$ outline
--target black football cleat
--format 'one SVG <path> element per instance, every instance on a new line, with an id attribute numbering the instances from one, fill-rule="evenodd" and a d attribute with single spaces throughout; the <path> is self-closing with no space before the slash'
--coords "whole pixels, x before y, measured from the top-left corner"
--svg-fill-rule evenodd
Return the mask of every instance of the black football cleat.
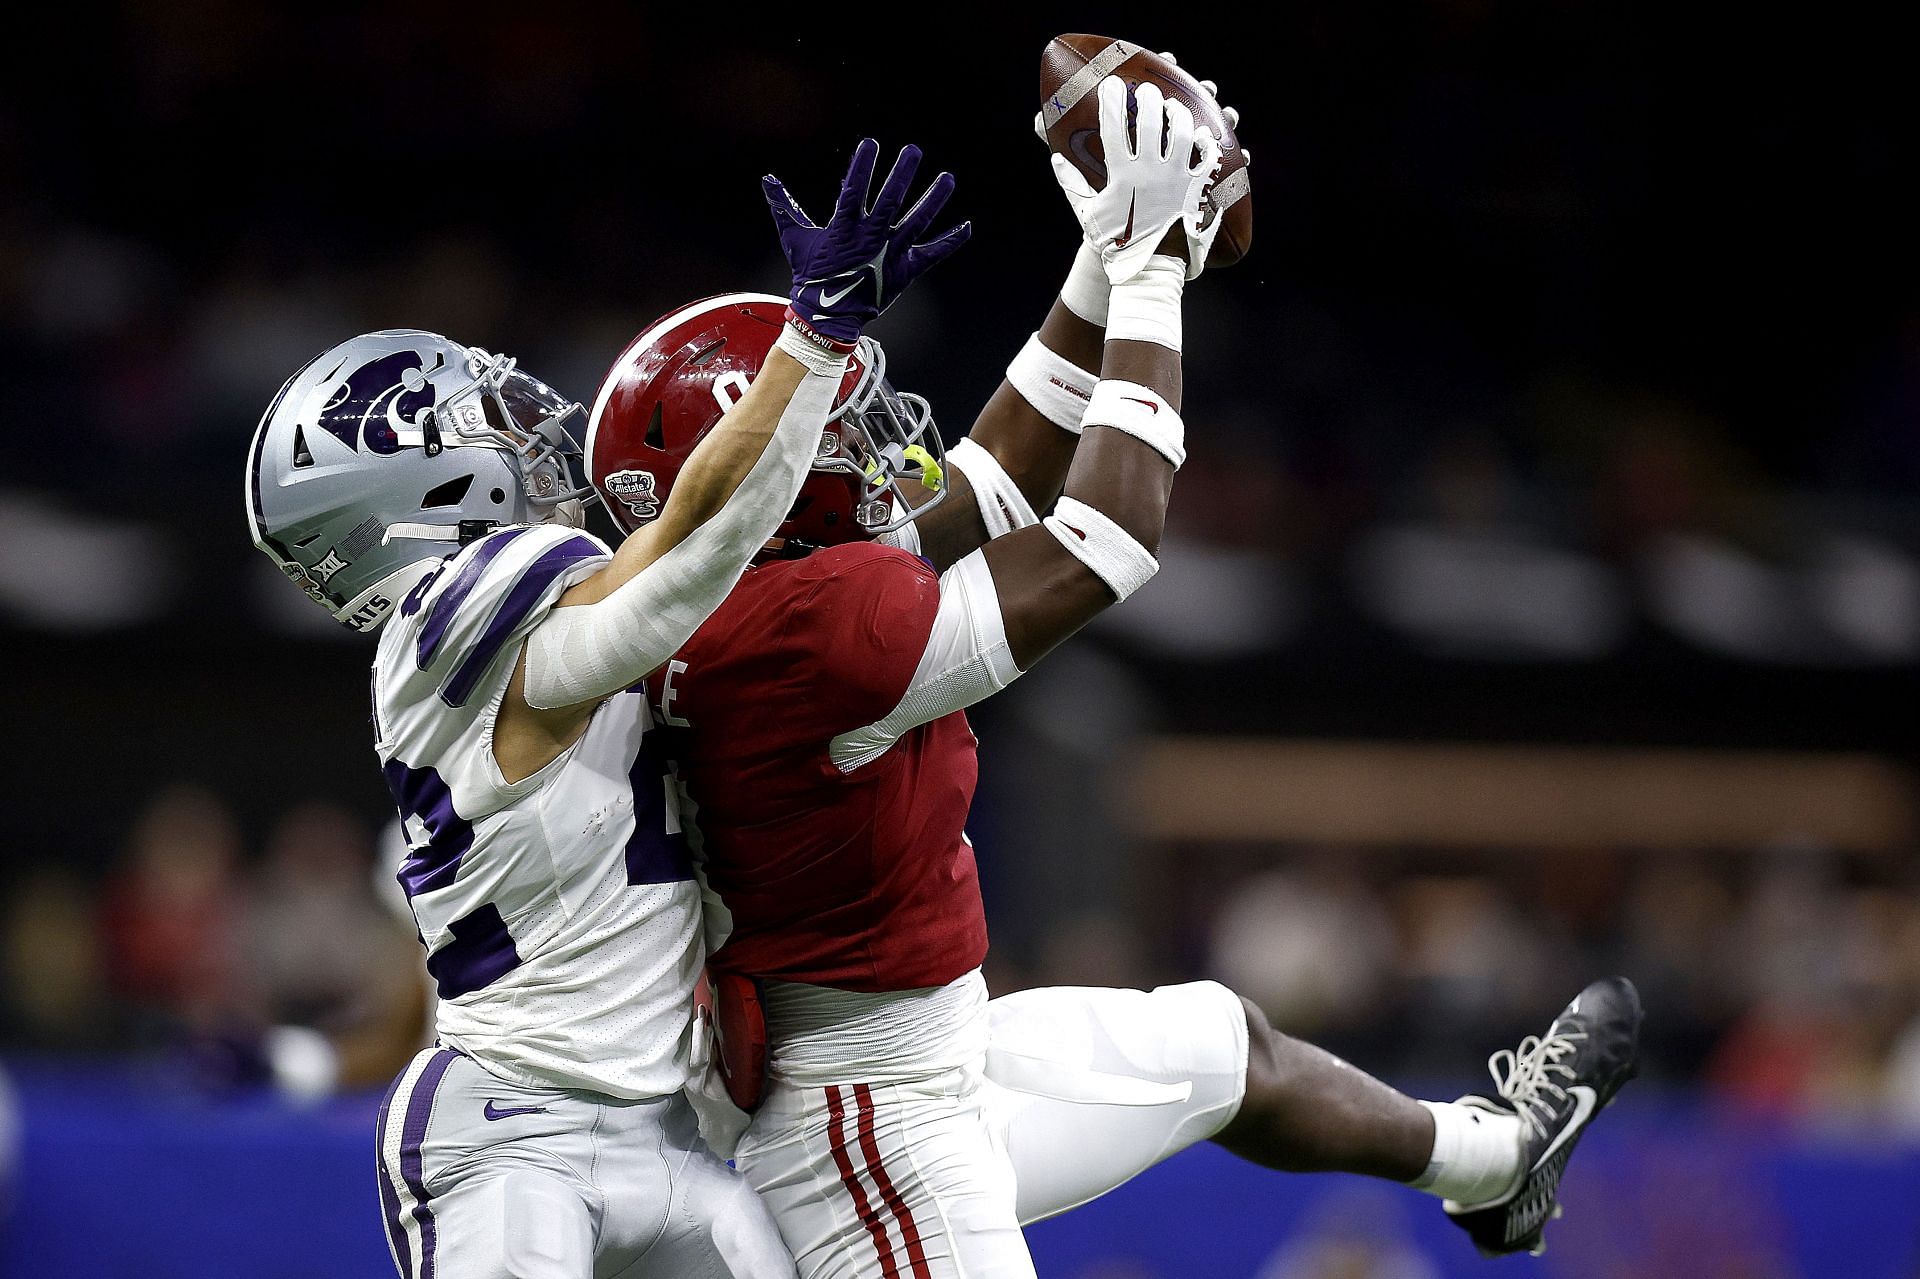
<path id="1" fill-rule="evenodd" d="M 1644 1010 L 1632 982 L 1617 976 L 1591 983 L 1558 1015 L 1543 1037 L 1526 1037 L 1516 1050 L 1502 1050 L 1488 1060 L 1499 1098 L 1462 1097 L 1460 1104 L 1518 1116 L 1523 1122 L 1527 1172 L 1516 1189 L 1500 1199 L 1474 1206 L 1445 1201 L 1444 1211 L 1467 1232 L 1483 1255 L 1496 1256 L 1525 1251 L 1538 1255 L 1544 1251 L 1543 1230 L 1547 1221 L 1558 1216 L 1557 1189 L 1566 1165 L 1585 1129 L 1637 1072 L 1638 1040 Z"/>

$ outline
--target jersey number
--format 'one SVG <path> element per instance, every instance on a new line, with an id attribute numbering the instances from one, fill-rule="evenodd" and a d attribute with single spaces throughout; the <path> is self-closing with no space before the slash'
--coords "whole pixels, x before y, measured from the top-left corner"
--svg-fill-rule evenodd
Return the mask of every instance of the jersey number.
<path id="1" fill-rule="evenodd" d="M 649 706 L 646 727 L 629 777 L 633 796 L 635 827 L 624 851 L 629 885 L 677 882 L 694 878 L 692 863 L 681 822 L 674 778 L 662 745 L 663 734 L 653 726 Z M 645 698 L 645 687 L 637 687 L 628 693 Z"/>

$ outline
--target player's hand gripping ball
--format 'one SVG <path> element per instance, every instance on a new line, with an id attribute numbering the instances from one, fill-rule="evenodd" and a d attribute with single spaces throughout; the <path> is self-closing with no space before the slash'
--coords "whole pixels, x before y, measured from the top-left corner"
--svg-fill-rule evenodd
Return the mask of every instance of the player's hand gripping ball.
<path id="1" fill-rule="evenodd" d="M 1097 192 L 1071 162 L 1059 154 L 1051 157 L 1055 175 L 1082 226 L 1085 239 L 1099 254 L 1110 283 L 1118 285 L 1136 276 L 1170 233 L 1184 235 L 1189 279 L 1201 273 L 1219 219 L 1209 215 L 1204 198 L 1219 162 L 1219 145 L 1210 133 L 1198 128 L 1185 105 L 1163 97 L 1155 86 L 1146 83 L 1131 91 L 1118 76 L 1109 76 L 1098 87 L 1100 129 L 1107 163 L 1106 183 Z"/>
<path id="2" fill-rule="evenodd" d="M 794 312 L 808 327 L 838 343 L 849 344 L 921 274 L 956 251 L 970 237 L 971 222 L 964 222 L 929 240 L 921 241 L 955 188 L 953 175 L 941 172 L 914 206 L 901 213 L 921 158 L 919 147 L 904 146 L 870 209 L 867 202 L 879 146 L 872 138 L 859 142 L 832 213 L 825 226 L 815 225 L 778 179 L 768 174 L 762 183 L 792 275 L 790 301 Z"/>
<path id="3" fill-rule="evenodd" d="M 1137 96 L 1139 85 L 1154 85 L 1167 99 L 1181 103 L 1220 144 L 1219 171 L 1208 190 L 1198 228 L 1210 244 L 1204 258 L 1191 258 L 1190 274 L 1198 274 L 1201 265 L 1218 268 L 1238 261 L 1251 248 L 1253 224 L 1248 152 L 1239 144 L 1237 111 L 1219 106 L 1216 86 L 1188 75 L 1170 54 L 1156 54 L 1129 42 L 1096 35 L 1070 34 L 1057 37 L 1043 51 L 1040 78 L 1041 111 L 1035 124 L 1053 154 L 1065 158 L 1094 191 L 1105 189 L 1107 177 L 1106 145 L 1101 135 L 1097 87 L 1109 75 L 1117 75 Z M 1196 246 L 1190 237 L 1190 254 Z"/>

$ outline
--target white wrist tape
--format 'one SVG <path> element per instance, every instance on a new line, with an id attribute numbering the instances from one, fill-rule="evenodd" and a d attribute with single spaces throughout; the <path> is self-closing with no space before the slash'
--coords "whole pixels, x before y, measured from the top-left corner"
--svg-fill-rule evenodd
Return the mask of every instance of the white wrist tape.
<path id="1" fill-rule="evenodd" d="M 775 343 L 775 348 L 784 352 L 806 367 L 810 373 L 836 377 L 844 376 L 849 357 L 847 353 L 830 349 L 809 338 L 797 329 L 794 323 L 790 321 L 782 325 L 781 333 Z"/>
<path id="2" fill-rule="evenodd" d="M 1108 321 L 1111 285 L 1099 252 L 1083 238 L 1067 278 L 1060 291 L 1060 299 L 1070 312 L 1096 327 L 1105 327 Z"/>
<path id="3" fill-rule="evenodd" d="M 530 633 L 525 650 L 524 700 L 535 709 L 553 709 L 599 700 L 641 680 L 664 663 L 726 598 L 746 567 L 787 516 L 810 469 L 842 378 L 837 370 L 830 375 L 808 374 L 795 390 L 763 452 L 721 508 L 674 547 L 596 604 L 554 608 Z"/>
<path id="4" fill-rule="evenodd" d="M 970 437 L 965 437 L 946 452 L 946 460 L 965 474 L 974 493 L 989 539 L 1000 537 L 1014 530 L 1031 526 L 1040 520 L 1017 485 L 994 455 Z"/>
<path id="5" fill-rule="evenodd" d="M 1183 418 L 1158 392 L 1147 386 L 1123 380 L 1103 379 L 1095 387 L 1084 421 L 1086 427 L 1102 426 L 1127 433 L 1152 447 L 1178 469 L 1185 460 Z"/>
<path id="6" fill-rule="evenodd" d="M 1153 255 L 1138 273 L 1112 289 L 1106 333 L 1106 340 L 1126 339 L 1156 343 L 1176 351 L 1181 349 L 1181 299 L 1186 279 L 1186 266 L 1180 259 L 1165 255 Z"/>
<path id="7" fill-rule="evenodd" d="M 1108 586 L 1118 600 L 1123 601 L 1148 581 L 1158 571 L 1158 561 L 1132 535 L 1097 509 L 1070 497 L 1063 496 L 1043 523 L 1062 545 Z"/>
<path id="8" fill-rule="evenodd" d="M 1061 429 L 1077 434 L 1098 377 L 1046 347 L 1035 332 L 1011 362 L 1005 379 L 1037 411 Z"/>

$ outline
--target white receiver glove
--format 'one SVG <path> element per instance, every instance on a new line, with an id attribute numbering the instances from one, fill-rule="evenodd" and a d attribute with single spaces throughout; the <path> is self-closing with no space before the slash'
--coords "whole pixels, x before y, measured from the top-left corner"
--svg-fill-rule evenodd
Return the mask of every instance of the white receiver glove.
<path id="1" fill-rule="evenodd" d="M 1100 133 L 1107 166 L 1107 185 L 1097 193 L 1067 158 L 1054 154 L 1051 164 L 1090 245 L 1098 251 L 1110 282 L 1117 285 L 1130 279 L 1144 267 L 1167 230 L 1179 221 L 1186 229 L 1191 251 L 1199 246 L 1188 272 L 1196 275 L 1219 222 L 1201 231 L 1201 200 L 1219 162 L 1219 143 L 1208 130 L 1198 129 L 1188 108 L 1150 83 L 1139 84 L 1134 93 L 1137 145 L 1129 142 L 1127 124 L 1127 84 L 1111 75 L 1098 86 Z M 1196 147 L 1201 155 L 1197 163 L 1187 162 Z"/>

